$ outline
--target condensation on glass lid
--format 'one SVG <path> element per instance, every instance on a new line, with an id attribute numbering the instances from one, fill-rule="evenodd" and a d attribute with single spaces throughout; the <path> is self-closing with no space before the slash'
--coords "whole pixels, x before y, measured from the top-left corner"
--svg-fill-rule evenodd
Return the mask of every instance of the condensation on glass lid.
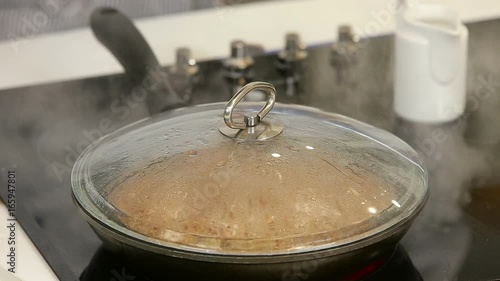
<path id="1" fill-rule="evenodd" d="M 374 175 L 370 176 L 354 165 L 349 167 L 338 165 L 333 152 L 317 149 L 312 145 L 297 144 L 290 140 L 282 139 L 279 145 L 256 145 L 250 149 L 240 149 L 235 142 L 223 142 L 217 147 L 185 151 L 151 166 L 148 170 L 130 178 L 115 188 L 109 196 L 108 201 L 124 214 L 120 219 L 129 229 L 154 238 L 183 245 L 207 249 L 239 251 L 286 250 L 333 242 L 366 232 L 390 220 L 387 212 L 397 212 L 399 193 Z"/>

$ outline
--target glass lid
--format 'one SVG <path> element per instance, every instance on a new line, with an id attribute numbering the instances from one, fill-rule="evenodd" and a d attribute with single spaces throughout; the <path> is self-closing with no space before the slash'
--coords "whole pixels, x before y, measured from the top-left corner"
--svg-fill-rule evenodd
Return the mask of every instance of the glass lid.
<path id="1" fill-rule="evenodd" d="M 283 254 L 337 247 L 386 233 L 412 218 L 419 211 L 427 197 L 427 173 L 417 153 L 408 145 L 390 133 L 344 116 L 325 112 L 305 106 L 275 104 L 275 91 L 271 84 L 257 82 L 246 85 L 228 104 L 220 103 L 191 107 L 167 112 L 130 125 L 106 136 L 90 146 L 81 156 L 75 165 L 72 177 L 73 193 L 78 204 L 95 220 L 119 233 L 162 246 L 199 252 L 218 254 L 257 255 Z M 263 109 L 258 103 L 239 102 L 245 94 L 255 89 L 263 91 L 270 97 Z"/>

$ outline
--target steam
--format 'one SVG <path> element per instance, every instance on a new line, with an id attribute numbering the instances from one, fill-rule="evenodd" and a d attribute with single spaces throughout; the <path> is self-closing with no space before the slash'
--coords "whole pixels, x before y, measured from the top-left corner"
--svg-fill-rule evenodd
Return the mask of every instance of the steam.
<path id="1" fill-rule="evenodd" d="M 459 273 L 466 256 L 471 238 L 471 234 L 467 226 L 461 219 L 463 213 L 462 209 L 470 200 L 469 190 L 474 179 L 483 176 L 488 172 L 488 167 L 482 151 L 471 146 L 464 141 L 464 120 L 460 119 L 450 123 L 441 125 L 429 125 L 417 124 L 399 119 L 396 126 L 396 133 L 415 148 L 423 158 L 429 171 L 429 183 L 430 195 L 426 206 L 408 233 L 403 240 L 403 244 L 407 249 L 415 265 L 425 280 L 453 280 Z"/>
<path id="2" fill-rule="evenodd" d="M 74 261 L 83 270 L 96 249 L 82 245 L 99 245 L 98 238 L 91 232 L 82 232 L 81 225 L 85 223 L 82 217 L 76 212 L 76 208 L 71 200 L 70 171 L 80 152 L 96 138 L 106 132 L 102 130 L 102 120 L 109 119 L 114 121 L 108 127 L 120 128 L 120 127 L 147 116 L 148 112 L 144 104 L 129 106 L 126 99 L 119 97 L 128 93 L 123 84 L 122 78 L 112 77 L 106 80 L 99 78 L 92 81 L 76 81 L 3 91 L 0 97 L 0 110 L 4 122 L 0 122 L 0 149 L 2 156 L 0 160 L 0 168 L 7 169 L 13 168 L 17 171 L 21 188 L 18 191 L 18 198 L 21 205 L 25 206 L 31 216 L 43 230 L 47 238 L 58 242 L 53 244 L 66 250 L 60 252 L 63 259 L 75 259 L 69 254 L 79 252 L 79 259 Z M 128 108 L 127 115 L 123 111 L 113 112 L 109 105 L 116 100 L 121 108 Z M 78 236 L 78 242 L 60 238 L 67 236 Z M 61 212 L 61 210 L 75 210 L 75 212 Z M 62 222 L 68 227 L 63 229 Z"/>

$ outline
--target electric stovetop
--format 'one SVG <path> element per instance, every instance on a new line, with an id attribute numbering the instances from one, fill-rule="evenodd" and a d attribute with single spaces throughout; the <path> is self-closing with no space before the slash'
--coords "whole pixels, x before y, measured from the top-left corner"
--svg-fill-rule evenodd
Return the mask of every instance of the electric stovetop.
<path id="1" fill-rule="evenodd" d="M 342 75 L 330 64 L 331 44 L 310 47 L 307 71 L 301 79 L 300 92 L 278 96 L 278 101 L 304 104 L 349 116 L 396 133 L 423 152 L 430 171 L 430 198 L 426 207 L 401 243 L 391 260 L 368 276 L 369 280 L 491 280 L 500 278 L 500 188 L 496 187 L 500 171 L 497 159 L 499 154 L 498 142 L 484 146 L 465 137 L 470 128 L 487 131 L 500 122 L 498 115 L 483 111 L 482 105 L 465 119 L 466 126 L 445 125 L 442 130 L 450 136 L 447 142 L 432 145 L 430 154 L 425 128 L 399 121 L 392 112 L 392 81 L 393 39 L 390 35 L 371 39 L 357 54 L 357 64 L 346 66 Z M 106 251 L 78 211 L 71 199 L 70 172 L 75 160 L 84 148 L 105 133 L 148 116 L 148 111 L 144 104 L 131 102 L 127 94 L 133 87 L 124 75 L 107 76 L 6 90 L 0 91 L 0 183 L 7 183 L 7 170 L 15 170 L 17 179 L 17 219 L 57 275 L 62 280 L 149 280 L 140 274 L 140 269 L 128 266 L 120 257 Z M 500 57 L 498 53 L 500 20 L 468 24 L 470 34 L 469 57 L 469 82 L 470 94 L 485 81 L 500 81 Z M 200 62 L 200 80 L 193 92 L 193 104 L 227 100 L 230 94 L 224 78 L 222 61 Z M 268 54 L 255 58 L 254 77 L 277 85 L 278 93 L 286 93 L 286 83 L 282 83 L 282 73 L 274 69 L 277 54 Z M 500 95 L 497 83 L 487 87 L 496 98 Z M 481 116 L 491 116 L 491 121 L 479 124 L 472 122 Z M 0 192 L 2 199 L 7 200 L 8 190 L 2 186 Z M 110 119 L 112 126 L 103 128 L 101 120 Z"/>

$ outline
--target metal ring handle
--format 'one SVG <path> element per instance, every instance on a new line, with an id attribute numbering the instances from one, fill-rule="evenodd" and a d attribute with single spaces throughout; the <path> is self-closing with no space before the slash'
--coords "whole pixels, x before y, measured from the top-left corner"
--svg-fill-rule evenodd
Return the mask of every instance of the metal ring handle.
<path id="1" fill-rule="evenodd" d="M 276 99 L 276 89 L 272 84 L 264 82 L 251 82 L 242 87 L 229 101 L 224 112 L 224 121 L 227 126 L 234 129 L 245 129 L 250 126 L 254 126 L 268 114 L 273 107 L 275 103 Z M 247 94 L 254 90 L 259 90 L 264 91 L 267 95 L 267 101 L 263 108 L 254 116 L 245 115 L 245 122 L 235 122 L 233 119 L 233 111 L 236 106 Z"/>

